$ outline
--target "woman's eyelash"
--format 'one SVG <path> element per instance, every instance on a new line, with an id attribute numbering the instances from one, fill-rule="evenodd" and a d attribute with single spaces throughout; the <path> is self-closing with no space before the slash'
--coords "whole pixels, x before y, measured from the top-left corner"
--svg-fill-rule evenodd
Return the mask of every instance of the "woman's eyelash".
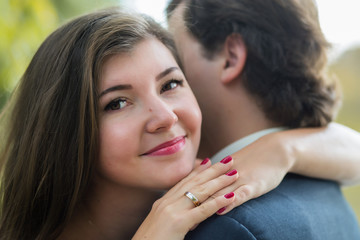
<path id="1" fill-rule="evenodd" d="M 113 100 L 105 106 L 104 110 L 107 111 L 111 111 L 120 110 L 128 105 L 128 100 L 125 98 L 118 98 Z M 183 86 L 184 81 L 183 80 L 175 79 L 171 79 L 162 85 L 161 88 L 160 93 L 162 93 L 174 89 L 179 86 Z"/>
<path id="2" fill-rule="evenodd" d="M 177 87 L 178 86 L 183 86 L 183 82 L 185 81 L 177 79 L 176 79 L 172 79 L 166 82 L 166 83 L 162 85 L 160 93 L 164 93 L 163 92 L 171 90 Z"/>
<path id="3" fill-rule="evenodd" d="M 104 110 L 107 111 L 115 110 L 119 110 L 123 108 L 124 107 L 122 103 L 126 102 L 125 103 L 125 104 L 127 103 L 127 99 L 123 98 L 118 98 L 113 100 L 108 104 L 106 105 Z"/>

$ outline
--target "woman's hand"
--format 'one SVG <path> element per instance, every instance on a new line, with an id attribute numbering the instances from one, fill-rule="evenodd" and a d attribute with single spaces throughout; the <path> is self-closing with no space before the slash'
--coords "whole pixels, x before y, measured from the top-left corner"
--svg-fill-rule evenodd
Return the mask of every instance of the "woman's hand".
<path id="1" fill-rule="evenodd" d="M 213 196 L 215 197 L 223 194 L 226 192 L 234 192 L 236 199 L 229 205 L 226 208 L 223 212 L 217 214 L 224 214 L 236 207 L 251 199 L 258 197 L 268 192 L 277 187 L 294 164 L 294 159 L 280 142 L 274 138 L 275 135 L 264 136 L 241 150 L 231 155 L 234 160 L 234 168 L 238 170 L 239 178 L 233 184 L 221 190 Z"/>
<path id="2" fill-rule="evenodd" d="M 212 166 L 210 161 L 206 159 L 185 178 L 168 191 L 165 195 L 154 203 L 150 212 L 134 236 L 132 240 L 147 239 L 183 239 L 187 233 L 195 226 L 207 218 L 231 203 L 236 199 L 232 192 L 225 193 L 214 198 L 210 197 L 220 190 L 235 182 L 238 177 L 237 170 L 231 170 L 233 163 L 233 159 L 229 158 Z M 183 194 L 189 192 L 196 196 L 201 205 L 196 207 L 192 200 Z"/>
<path id="3" fill-rule="evenodd" d="M 268 134 L 232 155 L 234 159 L 234 166 L 238 171 L 239 177 L 236 182 L 215 194 L 214 197 L 218 196 L 227 192 L 234 192 L 236 197 L 233 203 L 228 206 L 221 214 L 225 214 L 235 207 L 240 205 L 249 200 L 260 196 L 270 191 L 278 186 L 286 174 L 290 172 L 310 177 L 326 179 L 337 181 L 344 184 L 355 184 L 360 182 L 360 133 L 339 124 L 331 123 L 327 127 L 317 128 L 306 128 L 290 130 Z"/>

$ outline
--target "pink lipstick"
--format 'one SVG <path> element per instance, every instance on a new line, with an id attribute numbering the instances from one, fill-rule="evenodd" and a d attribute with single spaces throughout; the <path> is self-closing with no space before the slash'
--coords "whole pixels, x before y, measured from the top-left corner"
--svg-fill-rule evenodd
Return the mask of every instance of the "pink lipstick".
<path id="1" fill-rule="evenodd" d="M 163 143 L 150 150 L 143 154 L 142 155 L 156 156 L 160 156 L 173 154 L 181 150 L 185 144 L 185 137 L 183 136 L 179 136 L 181 137 L 177 137 L 169 141 Z"/>

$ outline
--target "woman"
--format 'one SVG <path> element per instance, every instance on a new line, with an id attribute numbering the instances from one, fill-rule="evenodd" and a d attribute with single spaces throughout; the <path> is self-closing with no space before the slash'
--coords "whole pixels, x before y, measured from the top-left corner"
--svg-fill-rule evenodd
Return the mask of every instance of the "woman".
<path id="1" fill-rule="evenodd" d="M 235 200 L 233 192 L 212 198 L 213 194 L 236 181 L 238 177 L 231 156 L 212 166 L 207 158 L 192 171 L 200 137 L 200 127 L 201 115 L 197 104 L 178 64 L 172 40 L 162 28 L 151 20 L 137 15 L 131 15 L 114 10 L 107 10 L 80 17 L 61 27 L 48 37 L 40 47 L 23 76 L 14 96 L 14 100 L 8 107 L 2 121 L 8 120 L 6 127 L 6 140 L 1 152 L 2 166 L 1 194 L 2 199 L 0 236 L 4 239 L 130 239 L 133 235 L 135 239 L 181 239 L 195 225 Z M 286 166 L 278 168 L 282 175 Z M 296 155 L 297 165 L 302 161 Z M 163 191 L 172 188 L 162 197 Z"/>

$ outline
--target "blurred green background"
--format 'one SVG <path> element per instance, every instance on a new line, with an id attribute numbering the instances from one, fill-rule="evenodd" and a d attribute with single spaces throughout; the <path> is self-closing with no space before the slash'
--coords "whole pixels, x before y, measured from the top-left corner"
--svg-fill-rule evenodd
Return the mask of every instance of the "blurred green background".
<path id="1" fill-rule="evenodd" d="M 93 10 L 115 5 L 119 5 L 119 0 L 10 0 L 1 0 L 0 5 L 0 109 L 3 107 L 11 92 L 27 66 L 31 58 L 42 41 L 57 27 L 65 21 L 80 14 Z M 330 71 L 340 79 L 344 95 L 343 106 L 338 116 L 337 121 L 360 132 L 360 46 L 344 52 L 331 63 Z M 360 185 L 358 186 L 344 187 L 343 190 L 346 197 L 354 209 L 360 222 Z"/>
<path id="2" fill-rule="evenodd" d="M 339 79 L 342 87 L 344 97 L 343 104 L 336 121 L 345 125 L 359 132 L 360 130 L 360 45 L 359 47 L 355 47 L 348 50 L 339 56 L 336 60 L 332 62 L 330 69 L 331 73 L 335 74 Z M 354 209 L 357 215 L 358 220 L 360 226 L 360 185 L 357 186 L 343 187 L 343 191 L 346 197 Z"/>

